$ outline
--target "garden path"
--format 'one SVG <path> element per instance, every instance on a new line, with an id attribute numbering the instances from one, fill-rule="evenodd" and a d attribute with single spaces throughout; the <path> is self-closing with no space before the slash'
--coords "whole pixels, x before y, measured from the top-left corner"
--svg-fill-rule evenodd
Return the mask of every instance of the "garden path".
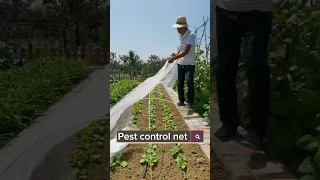
<path id="1" fill-rule="evenodd" d="M 110 107 L 109 86 L 109 65 L 100 69 L 96 68 L 92 74 L 69 93 L 59 102 L 54 105 L 41 116 L 35 120 L 36 122 L 28 128 L 20 133 L 18 137 L 13 140 L 9 145 L 0 149 L 0 180 L 28 180 L 33 170 L 44 158 L 53 147 L 60 142 L 72 136 L 82 129 L 86 127 L 91 123 L 87 121 L 98 119 L 104 116 L 108 113 Z"/>

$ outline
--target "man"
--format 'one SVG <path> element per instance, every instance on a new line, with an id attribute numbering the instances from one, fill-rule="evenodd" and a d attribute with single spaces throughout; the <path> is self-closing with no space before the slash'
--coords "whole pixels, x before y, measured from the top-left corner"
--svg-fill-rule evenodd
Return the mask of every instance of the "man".
<path id="1" fill-rule="evenodd" d="M 245 141 L 256 147 L 261 148 L 264 137 L 266 133 L 266 129 L 269 116 L 270 71 L 269 72 L 267 47 L 271 30 L 271 26 L 272 16 L 271 12 L 272 8 L 272 0 L 217 0 L 216 13 L 217 47 L 217 60 L 216 73 L 218 100 L 220 116 L 223 126 L 216 132 L 215 136 L 222 140 L 228 140 L 237 135 L 237 131 L 240 121 L 237 104 L 237 93 L 235 84 L 238 60 L 240 56 L 241 41 L 244 37 L 244 44 L 248 49 L 248 55 L 250 66 L 248 73 L 249 87 L 249 111 L 251 124 Z"/>
<path id="2" fill-rule="evenodd" d="M 177 30 L 180 35 L 180 46 L 177 53 L 172 56 L 167 62 L 171 63 L 176 60 L 178 60 L 178 88 L 179 100 L 178 104 L 179 106 L 183 106 L 185 102 L 184 91 L 184 84 L 186 73 L 188 73 L 188 79 L 187 83 L 188 87 L 188 102 L 187 104 L 188 108 L 193 109 L 194 97 L 194 83 L 195 61 L 195 53 L 196 35 L 187 28 L 189 27 L 187 23 L 186 17 L 180 16 L 177 19 L 176 23 L 171 27 L 176 28 L 177 28 Z"/>

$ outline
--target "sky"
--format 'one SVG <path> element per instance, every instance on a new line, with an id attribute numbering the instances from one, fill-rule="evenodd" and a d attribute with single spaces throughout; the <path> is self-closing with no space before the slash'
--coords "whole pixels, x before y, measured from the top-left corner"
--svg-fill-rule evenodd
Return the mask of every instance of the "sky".
<path id="1" fill-rule="evenodd" d="M 180 42 L 179 39 L 179 35 L 176 29 L 171 27 L 175 23 L 178 16 L 186 16 L 191 31 L 203 24 L 203 17 L 206 19 L 210 17 L 210 0 L 131 0 L 111 0 L 110 5 L 110 48 L 111 52 L 115 52 L 119 55 L 128 54 L 129 50 L 135 51 L 145 62 L 152 53 L 161 57 L 167 57 L 171 55 L 171 53 L 176 52 Z M 208 22 L 206 31 L 208 38 L 210 35 L 210 25 Z M 197 35 L 198 39 L 201 35 L 200 31 Z"/>

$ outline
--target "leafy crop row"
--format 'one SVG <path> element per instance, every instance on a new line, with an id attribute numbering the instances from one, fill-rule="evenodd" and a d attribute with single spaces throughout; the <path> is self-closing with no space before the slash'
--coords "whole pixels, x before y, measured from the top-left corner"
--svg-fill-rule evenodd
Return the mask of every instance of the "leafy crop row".
<path id="1" fill-rule="evenodd" d="M 148 166 L 152 167 L 155 166 L 158 161 L 156 152 L 155 150 L 157 146 L 153 144 L 149 143 L 151 144 L 147 144 L 145 148 L 145 152 L 142 155 L 141 160 L 140 158 L 140 163 L 145 165 L 145 169 L 143 175 L 144 176 L 146 175 L 146 171 Z M 153 90 L 150 94 L 150 109 L 149 113 L 150 119 L 150 124 L 148 129 L 150 130 L 154 130 L 156 128 L 155 124 L 156 120 L 156 112 L 155 95 Z"/>
<path id="2" fill-rule="evenodd" d="M 138 117 L 138 115 L 141 111 L 142 105 L 144 101 L 142 100 L 144 99 L 140 100 L 136 103 L 134 105 L 132 112 L 132 117 L 133 117 L 132 119 L 134 124 L 135 124 Z"/>
<path id="3" fill-rule="evenodd" d="M 173 116 L 171 112 L 171 109 L 169 108 L 164 100 L 165 99 L 164 96 L 163 92 L 160 91 L 159 93 L 160 103 L 161 107 L 162 105 L 163 113 L 164 117 L 165 127 L 167 130 L 175 130 L 176 128 L 176 127 L 173 120 Z M 178 144 L 171 149 L 171 153 L 175 159 L 176 162 L 180 170 L 182 170 L 184 174 L 184 177 L 186 174 L 186 168 L 187 170 L 186 162 L 187 160 L 185 156 L 182 151 L 182 145 L 180 144 Z"/>
<path id="4" fill-rule="evenodd" d="M 113 162 L 110 163 L 110 168 L 113 168 L 119 166 L 123 167 L 127 167 L 128 165 L 128 163 L 126 161 L 122 160 L 122 154 L 118 154 Z"/>
<path id="5" fill-rule="evenodd" d="M 157 161 L 158 163 L 157 156 L 155 150 L 157 147 L 156 145 L 152 144 L 147 144 L 145 148 L 145 152 L 142 154 L 142 158 L 140 159 L 140 163 L 143 164 L 147 164 L 152 167 L 156 165 Z"/>
<path id="6" fill-rule="evenodd" d="M 111 107 L 119 101 L 134 88 L 138 85 L 138 83 L 137 81 L 129 80 L 122 80 L 120 81 L 119 81 L 110 85 L 110 101 Z"/>
<path id="7" fill-rule="evenodd" d="M 109 122 L 107 118 L 106 120 L 98 120 L 90 124 L 87 128 L 80 132 L 77 141 L 77 146 L 76 151 L 73 152 L 69 161 L 72 167 L 75 167 L 79 169 L 77 176 L 77 180 L 84 180 L 88 178 L 88 166 L 92 163 L 101 163 L 101 157 L 98 150 L 104 146 L 104 139 L 105 139 L 104 135 L 108 132 L 108 127 Z M 118 97 L 123 97 L 133 89 L 137 84 L 136 82 L 123 80 L 113 84 L 110 87 L 110 92 L 114 95 L 110 97 L 110 101 L 114 104 L 122 99 Z M 121 155 L 118 155 L 114 161 L 110 163 L 110 167 L 115 167 L 119 165 L 123 167 L 127 167 L 127 162 L 123 161 Z M 123 84 L 127 89 L 121 87 Z"/>
<path id="8" fill-rule="evenodd" d="M 172 156 L 174 157 L 179 168 L 179 169 L 183 171 L 185 177 L 186 175 L 187 163 L 186 156 L 183 154 L 182 149 L 182 145 L 180 144 L 178 144 L 172 148 L 171 151 Z"/>
<path id="9" fill-rule="evenodd" d="M 59 100 L 65 93 L 69 92 L 72 86 L 87 77 L 90 71 L 88 67 L 83 62 L 65 61 L 58 58 L 44 58 L 42 59 L 36 59 L 27 63 L 22 68 L 15 68 L 4 71 L 0 71 L 0 135 L 7 134 L 16 134 L 26 127 L 38 116 L 43 112 L 51 105 Z"/>
<path id="10" fill-rule="evenodd" d="M 97 120 L 99 121 L 95 121 L 82 131 L 77 138 L 77 148 L 71 155 L 69 162 L 73 168 L 74 166 L 80 170 L 77 173 L 77 179 L 79 180 L 83 180 L 87 179 L 88 175 L 87 167 L 92 163 L 101 163 L 101 155 L 99 155 L 99 151 L 98 150 L 104 146 L 104 136 L 106 132 L 108 132 L 107 126 L 108 120 Z"/>
<path id="11" fill-rule="evenodd" d="M 150 120 L 150 128 L 148 127 L 149 130 L 154 130 L 156 127 L 155 122 L 157 117 L 156 116 L 156 111 L 155 96 L 154 92 L 152 91 L 150 94 L 150 108 L 149 106 L 150 110 L 149 112 Z"/>
<path id="12" fill-rule="evenodd" d="M 169 130 L 175 130 L 176 128 L 176 127 L 173 120 L 173 116 L 170 109 L 166 104 L 164 100 L 164 95 L 161 91 L 159 94 L 159 98 L 161 99 L 160 102 L 161 107 L 162 105 L 163 113 L 164 117 L 163 122 L 165 122 L 165 128 Z"/>

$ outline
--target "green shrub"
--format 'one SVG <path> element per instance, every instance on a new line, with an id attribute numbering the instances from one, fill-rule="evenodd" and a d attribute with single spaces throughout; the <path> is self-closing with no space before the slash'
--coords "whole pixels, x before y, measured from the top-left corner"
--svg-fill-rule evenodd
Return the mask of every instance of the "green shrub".
<path id="1" fill-rule="evenodd" d="M 45 58 L 43 59 L 39 59 L 28 62 L 22 67 L 0 72 L 0 134 L 13 133 L 15 134 L 20 132 L 24 128 L 35 118 L 52 104 L 58 101 L 63 95 L 69 91 L 72 85 L 86 78 L 90 70 L 88 68 L 84 63 L 71 61 L 66 61 L 56 58 Z"/>
<path id="2" fill-rule="evenodd" d="M 15 67 L 21 67 L 24 63 L 25 59 L 21 56 L 21 52 L 22 48 L 18 45 L 13 45 L 5 43 L 0 41 L 0 71 L 2 71 Z"/>

